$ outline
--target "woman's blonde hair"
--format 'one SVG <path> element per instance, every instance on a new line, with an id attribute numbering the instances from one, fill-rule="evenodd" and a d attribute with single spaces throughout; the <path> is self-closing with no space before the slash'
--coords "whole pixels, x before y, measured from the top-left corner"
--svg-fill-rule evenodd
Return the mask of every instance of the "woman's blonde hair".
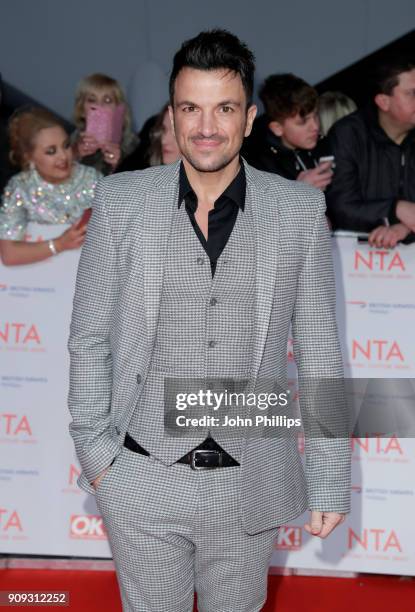
<path id="1" fill-rule="evenodd" d="M 20 168 L 25 169 L 29 166 L 28 156 L 33 149 L 36 136 L 43 129 L 59 126 L 66 132 L 66 130 L 61 120 L 48 110 L 40 107 L 24 107 L 16 111 L 11 117 L 8 124 L 8 130 L 10 146 L 10 152 L 9 156 L 12 163 Z"/>
<path id="2" fill-rule="evenodd" d="M 116 104 L 125 104 L 125 110 L 122 139 L 121 148 L 124 153 L 129 152 L 136 144 L 137 138 L 132 129 L 132 121 L 131 112 L 123 90 L 116 80 L 104 74 L 96 73 L 83 78 L 78 84 L 75 97 L 74 120 L 77 129 L 81 131 L 85 129 L 85 124 L 84 107 L 87 96 L 93 90 L 109 90 L 114 98 Z"/>
<path id="3" fill-rule="evenodd" d="M 346 95 L 341 92 L 335 91 L 327 91 L 320 95 L 318 103 L 318 106 L 322 136 L 326 136 L 329 130 L 335 122 L 358 109 L 354 101 Z"/>

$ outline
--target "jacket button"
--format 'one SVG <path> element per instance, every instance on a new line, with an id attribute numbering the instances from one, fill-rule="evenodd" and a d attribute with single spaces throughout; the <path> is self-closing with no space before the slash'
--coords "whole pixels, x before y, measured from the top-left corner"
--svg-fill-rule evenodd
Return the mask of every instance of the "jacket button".
<path id="1" fill-rule="evenodd" d="M 217 344 L 218 343 L 214 340 L 210 340 L 208 343 L 208 347 L 210 348 L 214 348 Z"/>
<path id="2" fill-rule="evenodd" d="M 120 433 L 120 430 L 118 426 L 115 426 L 115 430 L 117 435 L 121 434 Z"/>
<path id="3" fill-rule="evenodd" d="M 140 385 L 142 381 L 142 377 L 140 373 L 138 375 L 137 373 L 136 380 L 137 384 Z"/>
<path id="4" fill-rule="evenodd" d="M 216 306 L 218 302 L 218 300 L 214 297 L 212 297 L 210 301 L 210 305 L 212 306 Z"/>
<path id="5" fill-rule="evenodd" d="M 197 260 L 196 259 L 198 265 L 203 265 L 204 263 L 204 261 L 202 257 L 198 257 Z"/>

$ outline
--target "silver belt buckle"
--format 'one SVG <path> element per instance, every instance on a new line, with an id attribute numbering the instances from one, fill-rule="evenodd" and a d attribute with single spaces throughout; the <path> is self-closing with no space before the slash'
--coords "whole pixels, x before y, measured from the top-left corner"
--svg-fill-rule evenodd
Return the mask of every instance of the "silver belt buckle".
<path id="1" fill-rule="evenodd" d="M 222 453 L 216 450 L 207 450 L 199 449 L 192 452 L 191 464 L 190 464 L 192 469 L 194 470 L 215 469 L 222 466 Z M 198 453 L 202 453 L 215 454 L 219 456 L 218 463 L 218 465 L 212 466 L 197 466 L 195 462 L 196 460 L 196 454 Z"/>

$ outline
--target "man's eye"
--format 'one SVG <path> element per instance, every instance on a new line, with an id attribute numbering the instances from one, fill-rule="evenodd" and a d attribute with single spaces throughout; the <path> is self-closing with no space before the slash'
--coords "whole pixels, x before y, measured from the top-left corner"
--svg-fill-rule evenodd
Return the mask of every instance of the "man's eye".
<path id="1" fill-rule="evenodd" d="M 195 111 L 195 107 L 193 106 L 185 106 L 183 109 L 184 112 L 190 113 Z"/>
<path id="2" fill-rule="evenodd" d="M 222 106 L 221 109 L 223 113 L 229 113 L 233 111 L 232 107 L 228 106 Z"/>

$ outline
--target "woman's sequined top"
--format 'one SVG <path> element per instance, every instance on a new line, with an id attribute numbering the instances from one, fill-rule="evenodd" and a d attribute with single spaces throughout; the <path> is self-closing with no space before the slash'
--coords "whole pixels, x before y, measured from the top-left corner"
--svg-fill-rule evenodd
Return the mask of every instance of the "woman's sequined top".
<path id="1" fill-rule="evenodd" d="M 42 179 L 35 169 L 22 171 L 11 178 L 5 188 L 0 209 L 0 239 L 11 240 L 24 240 L 26 229 L 29 222 L 44 224 L 72 224 L 82 215 L 83 211 L 91 206 L 97 181 L 102 175 L 93 168 L 74 163 L 70 179 L 64 183 L 56 184 L 49 183 Z"/>

